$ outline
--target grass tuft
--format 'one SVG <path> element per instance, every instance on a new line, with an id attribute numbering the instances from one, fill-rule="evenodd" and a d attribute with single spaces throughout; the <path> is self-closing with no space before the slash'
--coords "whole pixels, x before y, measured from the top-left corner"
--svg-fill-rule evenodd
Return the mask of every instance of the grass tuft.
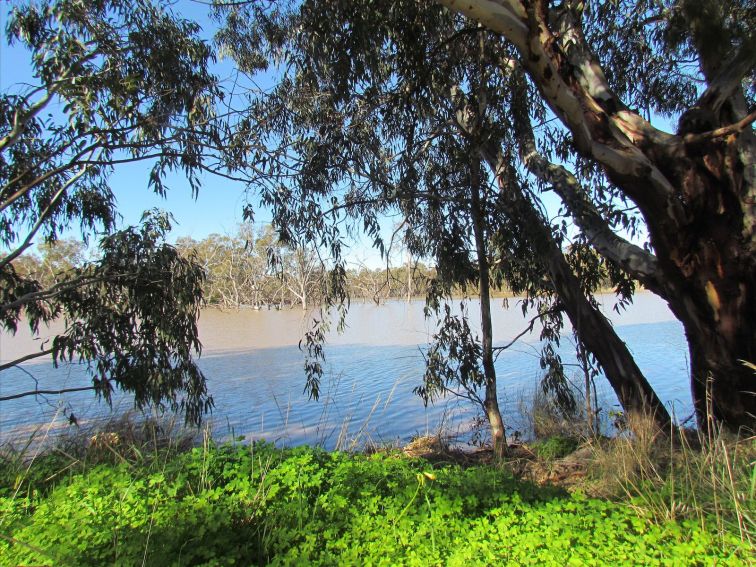
<path id="1" fill-rule="evenodd" d="M 756 534 L 756 438 L 749 436 L 744 438 L 729 434 L 718 427 L 712 427 L 709 433 L 680 429 L 668 435 L 659 435 L 652 421 L 648 420 L 646 424 L 632 423 L 634 434 L 594 443 L 592 461 L 594 488 L 605 495 L 624 495 L 641 515 L 659 522 L 694 520 L 704 529 L 713 529 L 722 541 L 735 532 L 741 541 L 753 547 Z"/>

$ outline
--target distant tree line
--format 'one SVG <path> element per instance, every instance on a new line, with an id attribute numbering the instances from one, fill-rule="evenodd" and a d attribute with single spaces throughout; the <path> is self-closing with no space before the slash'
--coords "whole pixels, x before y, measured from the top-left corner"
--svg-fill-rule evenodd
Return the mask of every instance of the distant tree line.
<path id="1" fill-rule="evenodd" d="M 241 224 L 233 234 L 213 233 L 198 241 L 190 237 L 179 237 L 174 246 L 181 257 L 194 261 L 204 269 L 205 277 L 202 287 L 205 304 L 212 307 L 231 308 L 276 309 L 298 307 L 305 309 L 320 305 L 327 286 L 327 265 L 314 249 L 291 248 L 279 240 L 271 224 L 255 230 L 250 224 Z M 437 277 L 437 269 L 409 256 L 401 266 L 385 265 L 374 269 L 361 264 L 347 269 L 346 278 L 349 297 L 352 301 L 380 302 L 427 297 L 431 284 Z M 19 257 L 16 268 L 24 277 L 33 277 L 47 287 L 55 285 L 63 274 L 80 267 L 91 259 L 84 242 L 70 238 L 40 244 L 35 252 L 29 252 Z M 579 265 L 600 259 L 586 247 L 578 252 L 575 248 L 569 256 Z M 606 270 L 598 269 L 599 287 L 609 288 L 610 284 Z M 493 296 L 507 296 L 513 292 L 503 284 L 492 291 Z M 456 296 L 466 295 L 470 290 L 458 285 L 451 293 Z"/>
<path id="2" fill-rule="evenodd" d="M 327 265 L 314 249 L 292 248 L 281 243 L 272 226 L 268 225 L 256 230 L 249 224 L 241 224 L 233 234 L 212 234 L 198 241 L 190 237 L 178 237 L 175 247 L 180 256 L 197 263 L 204 270 L 205 276 L 202 286 L 204 301 L 209 306 L 224 308 L 278 309 L 300 307 L 304 309 L 320 305 L 327 285 Z M 436 277 L 436 269 L 416 260 L 408 259 L 403 265 L 375 268 L 359 265 L 347 270 L 347 288 L 351 300 L 379 303 L 390 300 L 406 300 L 425 297 L 429 290 L 429 282 Z M 61 275 L 84 265 L 89 259 L 86 245 L 82 241 L 69 238 L 41 244 L 35 252 L 28 252 L 19 258 L 16 269 L 25 276 L 34 278 L 47 287 L 55 285 Z"/>

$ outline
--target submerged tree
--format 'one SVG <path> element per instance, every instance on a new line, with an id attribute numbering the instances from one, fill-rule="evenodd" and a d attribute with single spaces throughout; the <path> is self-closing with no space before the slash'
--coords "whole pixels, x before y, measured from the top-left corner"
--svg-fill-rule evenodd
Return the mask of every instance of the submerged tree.
<path id="1" fill-rule="evenodd" d="M 137 407 L 165 404 L 184 411 L 188 421 L 197 422 L 210 406 L 203 377 L 192 357 L 199 349 L 196 324 L 203 274 L 196 262 L 182 258 L 164 239 L 170 225 L 165 215 L 147 214 L 141 226 L 115 232 L 116 209 L 108 178 L 118 163 L 149 160 L 152 165 L 150 183 L 156 192 L 165 192 L 164 173 L 181 169 L 196 191 L 199 171 L 207 166 L 205 152 L 221 141 L 212 116 L 219 92 L 216 80 L 208 71 L 211 49 L 197 37 L 198 25 L 177 18 L 148 0 L 80 2 L 61 0 L 14 7 L 6 27 L 9 41 L 19 43 L 30 53 L 34 85 L 12 87 L 0 96 L 0 294 L 0 324 L 12 334 L 24 323 L 36 334 L 42 324 L 62 318 L 66 329 L 40 350 L 4 364 L 0 370 L 38 356 L 51 356 L 53 361 L 82 361 L 89 367 L 95 392 L 109 400 L 114 387 L 134 394 Z M 35 244 L 53 250 L 62 233 L 79 227 L 83 238 L 100 238 L 99 259 L 78 266 L 60 263 L 42 278 L 21 266 L 24 252 Z M 5 396 L 7 400 L 48 390 L 43 383 L 38 390 Z"/>

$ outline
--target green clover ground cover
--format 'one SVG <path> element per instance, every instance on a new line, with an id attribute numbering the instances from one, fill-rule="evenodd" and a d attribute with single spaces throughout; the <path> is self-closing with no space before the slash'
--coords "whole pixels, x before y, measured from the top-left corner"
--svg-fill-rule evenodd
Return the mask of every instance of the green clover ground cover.
<path id="1" fill-rule="evenodd" d="M 126 461 L 59 470 L 55 456 L 36 462 L 27 475 L 5 465 L 0 472 L 0 564 L 75 565 L 245 565 L 255 564 L 300 565 L 366 564 L 377 565 L 565 565 L 635 564 L 640 565 L 749 564 L 749 549 L 734 534 L 729 539 L 695 522 L 658 524 L 643 518 L 626 504 L 597 500 L 517 481 L 498 468 L 482 466 L 433 465 L 386 454 L 363 456 L 304 448 L 282 450 L 260 443 L 250 446 L 223 446 L 197 449 L 134 464 Z"/>

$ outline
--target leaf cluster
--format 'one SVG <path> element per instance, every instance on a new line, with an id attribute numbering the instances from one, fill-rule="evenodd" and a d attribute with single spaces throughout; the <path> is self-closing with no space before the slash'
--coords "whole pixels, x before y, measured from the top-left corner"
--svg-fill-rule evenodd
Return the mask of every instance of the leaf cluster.
<path id="1" fill-rule="evenodd" d="M 116 230 L 117 212 L 109 177 L 119 164 L 144 160 L 152 169 L 144 185 L 163 195 L 167 172 L 181 170 L 196 193 L 200 172 L 208 168 L 208 157 L 220 144 L 221 129 L 216 121 L 215 104 L 222 96 L 218 83 L 207 67 L 215 59 L 211 47 L 199 37 L 199 24 L 177 17 L 169 9 L 149 0 L 113 1 L 51 0 L 12 6 L 7 24 L 6 38 L 30 56 L 32 76 L 30 85 L 11 85 L 0 94 L 0 278 L 0 320 L 6 330 L 14 334 L 23 320 L 35 334 L 41 324 L 61 319 L 66 329 L 38 351 L 3 365 L 1 370 L 23 360 L 51 354 L 53 363 L 84 362 L 93 378 L 93 389 L 108 401 L 115 387 L 134 394 L 135 406 L 164 405 L 185 411 L 186 419 L 196 423 L 211 404 L 203 377 L 192 357 L 199 352 L 196 323 L 204 275 L 192 258 L 182 258 L 164 239 L 171 226 L 166 215 L 147 213 L 140 226 Z M 99 257 L 91 262 L 53 260 L 53 252 L 66 246 L 55 246 L 63 234 L 78 228 L 86 244 L 92 238 L 99 240 Z M 35 271 L 21 255 L 35 245 L 45 258 L 44 272 Z"/>

